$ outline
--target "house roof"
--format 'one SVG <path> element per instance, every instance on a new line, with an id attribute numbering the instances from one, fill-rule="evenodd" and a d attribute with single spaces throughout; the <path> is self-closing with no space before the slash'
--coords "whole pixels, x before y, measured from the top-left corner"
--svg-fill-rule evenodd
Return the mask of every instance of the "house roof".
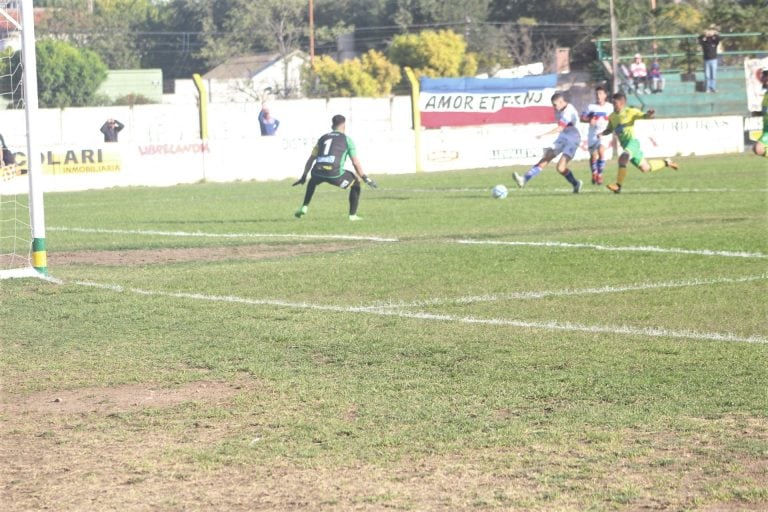
<path id="1" fill-rule="evenodd" d="M 207 79 L 250 79 L 265 69 L 279 62 L 281 59 L 280 53 L 261 53 L 231 58 L 204 74 L 202 78 Z M 294 51 L 285 58 L 290 59 L 297 55 L 304 55 L 299 51 Z"/>

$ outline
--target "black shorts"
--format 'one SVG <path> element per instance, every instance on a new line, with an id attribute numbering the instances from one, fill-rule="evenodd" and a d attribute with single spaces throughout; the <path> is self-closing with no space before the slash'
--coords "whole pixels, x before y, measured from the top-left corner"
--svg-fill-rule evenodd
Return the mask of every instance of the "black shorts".
<path id="1" fill-rule="evenodd" d="M 318 176 L 313 174 L 310 179 L 316 183 L 314 184 L 324 183 L 328 183 L 336 186 L 342 189 L 346 189 L 357 181 L 356 176 L 353 172 L 346 170 L 341 176 L 335 177 L 326 177 Z"/>

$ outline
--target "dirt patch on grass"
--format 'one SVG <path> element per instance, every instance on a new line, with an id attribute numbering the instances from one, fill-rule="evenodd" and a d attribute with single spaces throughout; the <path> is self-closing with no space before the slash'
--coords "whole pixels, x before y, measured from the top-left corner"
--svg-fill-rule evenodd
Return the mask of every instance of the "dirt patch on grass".
<path id="1" fill-rule="evenodd" d="M 241 389 L 240 385 L 217 382 L 194 382 L 177 388 L 157 387 L 148 387 L 144 385 L 127 385 L 108 388 L 101 387 L 83 388 L 72 390 L 50 391 L 40 392 L 20 398 L 14 398 L 7 396 L 0 397 L 0 415 L 9 415 L 15 417 L 25 417 L 34 422 L 37 416 L 96 413 L 101 414 L 109 414 L 149 407 L 166 407 L 189 401 L 219 401 L 230 397 Z"/>
<path id="2" fill-rule="evenodd" d="M 170 388 L 139 384 L 0 397 L 0 479 L 5 510 L 115 510 L 340 511 L 417 510 L 422 511 L 503 510 L 507 511 L 540 510 L 765 510 L 768 502 L 764 484 L 768 470 L 764 449 L 768 440 L 768 421 L 764 418 L 740 417 L 692 421 L 691 432 L 620 431 L 607 433 L 603 441 L 568 439 L 546 443 L 535 438 L 503 448 L 478 448 L 431 454 L 411 454 L 398 461 L 354 462 L 343 454 L 304 456 L 291 435 L 297 432 L 283 427 L 280 413 L 241 406 L 269 394 L 264 404 L 280 404 L 279 393 L 264 384 L 245 378 L 234 382 L 196 382 Z M 259 443 L 287 444 L 284 456 L 280 449 L 258 450 Z M 348 410 L 344 417 L 356 422 L 360 411 Z"/>
<path id="3" fill-rule="evenodd" d="M 221 247 L 167 248 L 105 251 L 49 252 L 47 256 L 49 266 L 54 267 L 83 264 L 102 265 L 125 265 L 129 266 L 194 261 L 219 261 L 237 259 L 257 260 L 261 259 L 291 257 L 300 255 L 336 252 L 358 247 L 359 243 L 335 243 L 299 244 L 258 244 Z"/>

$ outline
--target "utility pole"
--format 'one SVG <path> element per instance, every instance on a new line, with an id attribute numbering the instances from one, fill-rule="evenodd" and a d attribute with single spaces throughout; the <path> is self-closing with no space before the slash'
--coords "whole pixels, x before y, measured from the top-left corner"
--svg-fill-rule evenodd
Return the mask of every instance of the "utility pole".
<path id="1" fill-rule="evenodd" d="M 617 20 L 616 20 L 614 0 L 610 0 L 609 4 L 611 37 L 611 60 L 613 80 L 612 92 L 615 93 L 619 91 L 619 86 L 620 78 L 619 74 L 618 49 L 617 45 L 618 31 Z"/>
<path id="2" fill-rule="evenodd" d="M 315 45 L 314 36 L 314 25 L 313 4 L 313 0 L 309 0 L 309 45 L 310 61 L 310 65 L 311 69 L 314 69 L 314 43 Z"/>

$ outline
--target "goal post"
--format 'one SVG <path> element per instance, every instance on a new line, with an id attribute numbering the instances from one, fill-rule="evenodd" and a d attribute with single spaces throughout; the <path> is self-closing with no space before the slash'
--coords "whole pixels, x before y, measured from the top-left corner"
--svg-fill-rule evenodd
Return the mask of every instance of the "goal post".
<path id="1" fill-rule="evenodd" d="M 12 48 L 20 53 L 19 72 L 9 64 L 15 61 L 7 50 L 9 63 L 6 75 L 0 83 L 6 84 L 0 92 L 3 99 L 13 105 L 20 105 L 24 111 L 24 137 L 26 144 L 26 174 L 13 163 L 4 162 L 0 170 L 0 278 L 23 277 L 45 277 L 48 273 L 45 234 L 45 222 L 41 178 L 42 170 L 40 160 L 36 156 L 40 154 L 37 142 L 38 126 L 38 104 L 33 0 L 0 1 L 0 12 L 7 28 L 4 33 L 13 43 Z M 20 48 L 13 47 L 20 42 Z"/>

